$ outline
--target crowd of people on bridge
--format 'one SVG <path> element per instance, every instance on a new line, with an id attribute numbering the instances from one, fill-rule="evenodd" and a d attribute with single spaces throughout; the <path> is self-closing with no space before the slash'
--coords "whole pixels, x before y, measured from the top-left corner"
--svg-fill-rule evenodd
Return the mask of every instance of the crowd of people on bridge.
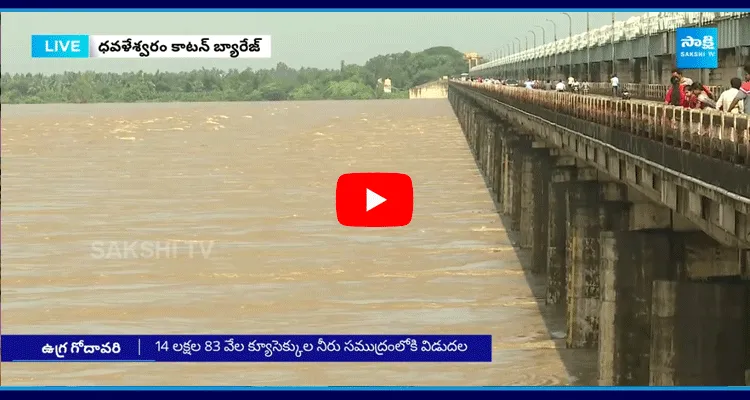
<path id="1" fill-rule="evenodd" d="M 567 79 L 567 85 L 565 80 L 545 80 L 547 81 L 529 78 L 522 82 L 512 79 L 503 79 L 476 77 L 470 78 L 470 81 L 477 83 L 482 83 L 490 85 L 502 85 L 523 87 L 527 89 L 554 90 L 562 92 L 572 92 L 577 93 L 582 91 L 585 95 L 590 90 L 590 84 L 586 81 L 582 82 L 572 76 Z"/>
<path id="2" fill-rule="evenodd" d="M 705 86 L 698 82 L 694 82 L 689 78 L 683 76 L 682 72 L 678 69 L 672 70 L 671 85 L 666 94 L 665 100 L 665 104 L 694 109 L 715 109 L 724 112 L 736 114 L 750 114 L 750 100 L 746 99 L 750 91 L 750 62 L 744 66 L 744 81 L 736 77 L 730 80 L 730 88 L 721 93 L 718 98 Z"/>
<path id="3" fill-rule="evenodd" d="M 750 93 L 750 62 L 744 66 L 744 79 L 735 77 L 730 80 L 728 89 L 724 91 L 718 96 L 705 85 L 684 76 L 681 70 L 673 68 L 670 80 L 670 85 L 665 95 L 664 104 L 693 109 L 713 109 L 729 113 L 750 115 L 750 99 L 746 99 Z M 524 87 L 528 89 L 554 90 L 560 92 L 569 92 L 587 94 L 591 88 L 588 81 L 581 82 L 571 75 L 566 82 L 564 79 L 553 81 L 549 80 L 543 81 L 529 78 L 522 82 L 511 79 L 487 78 L 476 77 L 469 79 L 474 82 L 495 85 L 504 85 Z M 630 96 L 626 88 L 622 88 L 617 73 L 609 77 L 613 96 L 626 98 Z"/>

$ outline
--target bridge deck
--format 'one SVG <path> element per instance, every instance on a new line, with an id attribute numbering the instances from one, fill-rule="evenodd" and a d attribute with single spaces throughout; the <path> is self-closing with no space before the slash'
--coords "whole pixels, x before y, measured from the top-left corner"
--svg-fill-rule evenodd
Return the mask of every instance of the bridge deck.
<path id="1" fill-rule="evenodd" d="M 623 101 L 613 99 L 508 87 L 489 88 L 484 85 L 454 83 L 451 88 L 451 98 L 462 96 L 479 108 L 511 125 L 518 135 L 531 135 L 552 147 L 575 156 L 583 162 L 594 166 L 613 178 L 626 181 L 652 200 L 679 212 L 717 240 L 731 247 L 750 244 L 750 231 L 745 221 L 750 209 L 750 146 L 747 117 L 715 112 L 703 112 L 650 103 Z"/>
<path id="2" fill-rule="evenodd" d="M 499 87 L 477 84 L 463 85 L 473 88 L 490 97 L 515 103 L 520 107 L 532 106 L 537 113 L 544 114 L 550 112 L 590 121 L 602 123 L 607 126 L 630 133 L 636 136 L 642 136 L 707 156 L 745 166 L 750 166 L 750 135 L 748 131 L 750 119 L 746 116 L 722 113 L 713 110 L 704 112 L 677 107 L 667 106 L 659 102 L 647 100 L 619 101 L 620 99 L 602 95 L 581 95 L 515 88 Z"/>

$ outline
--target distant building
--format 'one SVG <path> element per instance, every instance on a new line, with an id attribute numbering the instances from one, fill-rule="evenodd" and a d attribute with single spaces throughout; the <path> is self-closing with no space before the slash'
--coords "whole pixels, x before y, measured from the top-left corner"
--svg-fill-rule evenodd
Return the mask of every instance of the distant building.
<path id="1" fill-rule="evenodd" d="M 479 65 L 481 60 L 481 56 L 477 55 L 479 54 L 475 52 L 466 52 L 468 53 L 464 53 L 464 60 L 467 61 L 470 69 L 475 66 Z"/>
<path id="2" fill-rule="evenodd" d="M 391 93 L 392 91 L 392 83 L 390 79 L 388 78 L 384 79 L 383 88 L 384 93 Z"/>

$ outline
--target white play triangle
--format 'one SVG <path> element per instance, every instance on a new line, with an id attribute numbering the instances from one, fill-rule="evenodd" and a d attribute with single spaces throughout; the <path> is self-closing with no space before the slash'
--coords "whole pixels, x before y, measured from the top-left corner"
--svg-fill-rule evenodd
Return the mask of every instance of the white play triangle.
<path id="1" fill-rule="evenodd" d="M 374 208 L 385 202 L 386 200 L 385 198 L 370 190 L 371 189 L 366 189 L 366 212 L 368 212 Z"/>

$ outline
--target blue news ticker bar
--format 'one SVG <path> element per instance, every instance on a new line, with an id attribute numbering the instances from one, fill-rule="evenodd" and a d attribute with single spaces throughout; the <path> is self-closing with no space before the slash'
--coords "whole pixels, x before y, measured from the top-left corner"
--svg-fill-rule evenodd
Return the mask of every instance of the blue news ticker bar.
<path id="1" fill-rule="evenodd" d="M 37 387 L 33 388 L 25 387 L 3 386 L 0 390 L 0 396 L 4 400 L 35 400 L 39 398 L 61 400 L 70 398 L 77 400 L 100 400 L 104 398 L 116 400 L 164 400 L 165 396 L 172 395 L 181 400 L 198 399 L 245 400 L 276 400 L 285 393 L 298 398 L 323 398 L 327 400 L 427 400 L 454 400 L 458 397 L 474 400 L 496 400 L 500 397 L 509 400 L 548 400 L 551 396 L 559 399 L 572 398 L 579 400 L 600 400 L 603 396 L 610 400 L 703 400 L 707 396 L 720 395 L 723 400 L 747 400 L 748 388 L 686 387 L 665 388 L 657 387 L 460 387 L 272 387 L 139 387 Z M 192 381 L 204 381 L 209 382 L 211 378 L 197 377 Z M 385 384 L 389 383 L 387 378 L 379 380 Z M 239 374 L 226 373 L 230 378 Z M 429 374 L 424 376 L 425 380 L 433 377 Z M 248 377 L 245 381 L 252 382 L 254 378 Z M 374 374 L 371 381 L 379 381 Z M 387 365 L 381 367 L 388 369 Z"/>
<path id="2" fill-rule="evenodd" d="M 31 54 L 32 58 L 89 58 L 89 35 L 31 35 Z"/>
<path id="3" fill-rule="evenodd" d="M 0 356 L 3 362 L 492 362 L 492 335 L 1 335 L 0 340 L 2 344 Z"/>

